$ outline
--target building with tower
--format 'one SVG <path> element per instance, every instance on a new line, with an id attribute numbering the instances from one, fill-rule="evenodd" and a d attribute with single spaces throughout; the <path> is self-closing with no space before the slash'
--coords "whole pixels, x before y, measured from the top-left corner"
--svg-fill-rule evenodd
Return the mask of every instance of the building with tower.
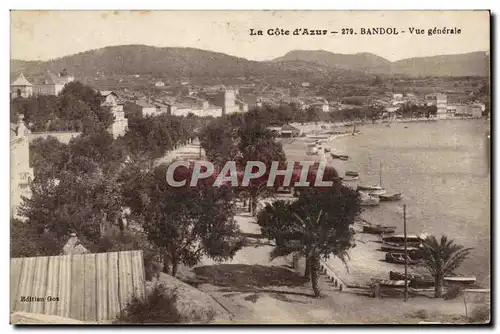
<path id="1" fill-rule="evenodd" d="M 33 85 L 27 80 L 23 74 L 22 72 L 17 78 L 11 85 L 11 89 L 10 93 L 12 99 L 19 97 L 27 98 L 33 95 Z"/>

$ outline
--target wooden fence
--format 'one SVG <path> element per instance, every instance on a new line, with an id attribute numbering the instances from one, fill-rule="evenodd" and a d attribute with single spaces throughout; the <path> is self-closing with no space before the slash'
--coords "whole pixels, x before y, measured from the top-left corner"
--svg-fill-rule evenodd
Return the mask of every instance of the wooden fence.
<path id="1" fill-rule="evenodd" d="M 54 315 L 86 321 L 108 321 L 116 318 L 133 296 L 140 298 L 144 296 L 144 268 L 142 251 L 123 251 L 106 253 L 23 258 L 17 258 L 11 259 L 10 277 L 10 304 L 11 312 L 25 312 Z"/>

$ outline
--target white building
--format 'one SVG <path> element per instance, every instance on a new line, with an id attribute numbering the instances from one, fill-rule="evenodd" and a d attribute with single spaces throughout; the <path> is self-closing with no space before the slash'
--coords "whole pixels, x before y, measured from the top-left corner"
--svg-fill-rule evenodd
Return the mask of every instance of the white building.
<path id="1" fill-rule="evenodd" d="M 132 102 L 128 103 L 127 106 L 131 109 L 139 112 L 144 116 L 155 116 L 156 114 L 157 109 L 154 105 L 143 99 L 139 99 L 139 100 Z"/>
<path id="2" fill-rule="evenodd" d="M 224 114 L 231 114 L 239 111 L 239 106 L 236 105 L 236 92 L 233 90 L 226 90 L 224 93 L 224 101 L 223 110 Z"/>
<path id="3" fill-rule="evenodd" d="M 22 203 L 22 196 L 27 197 L 31 197 L 31 191 L 29 185 L 30 182 L 34 177 L 33 169 L 29 165 L 29 141 L 28 137 L 29 131 L 24 124 L 22 115 L 20 115 L 18 124 L 11 124 L 10 153 L 10 202 L 11 216 L 12 218 L 23 219 L 18 213 L 18 209 Z"/>
<path id="4" fill-rule="evenodd" d="M 39 83 L 34 85 L 34 93 L 40 95 L 58 95 L 63 89 L 65 85 L 69 83 L 74 81 L 74 76 L 67 73 L 64 68 L 57 76 L 48 70 L 43 80 Z"/>
<path id="5" fill-rule="evenodd" d="M 105 98 L 103 104 L 102 102 L 101 107 L 106 108 L 112 113 L 114 117 L 114 121 L 108 129 L 108 132 L 111 133 L 114 139 L 124 135 L 128 129 L 128 120 L 125 116 L 123 106 L 119 101 L 118 95 L 112 91 L 101 91 L 100 94 Z"/>
<path id="6" fill-rule="evenodd" d="M 155 86 L 158 87 L 164 87 L 165 85 L 165 83 L 161 81 L 159 81 L 155 83 Z"/>
<path id="7" fill-rule="evenodd" d="M 447 113 L 447 96 L 444 94 L 437 94 L 436 96 L 437 116 L 439 118 L 445 118 Z"/>

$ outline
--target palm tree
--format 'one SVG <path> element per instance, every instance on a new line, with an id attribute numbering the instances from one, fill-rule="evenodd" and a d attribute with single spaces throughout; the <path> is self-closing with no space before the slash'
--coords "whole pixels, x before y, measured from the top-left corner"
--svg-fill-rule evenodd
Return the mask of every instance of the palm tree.
<path id="1" fill-rule="evenodd" d="M 443 278 L 447 275 L 452 274 L 454 270 L 460 266 L 473 248 L 465 248 L 461 245 L 455 244 L 453 240 L 449 240 L 444 234 L 439 241 L 433 236 L 427 237 L 423 243 L 423 253 L 425 265 L 435 280 L 435 297 L 439 298 L 442 296 L 443 284 Z"/>
<path id="2" fill-rule="evenodd" d="M 283 242 L 279 242 L 279 237 L 276 246 L 271 253 L 271 259 L 292 254 L 294 256 L 302 256 L 306 258 L 306 262 L 310 263 L 309 271 L 312 284 L 312 288 L 316 297 L 320 296 L 320 290 L 318 284 L 320 261 L 317 244 L 321 242 L 321 231 L 319 228 L 321 219 L 323 215 L 322 209 L 314 221 L 309 217 L 304 219 L 295 213 L 292 213 L 292 218 L 286 232 L 283 232 L 282 237 Z"/>
<path id="3" fill-rule="evenodd" d="M 271 254 L 271 259 L 282 256 L 292 255 L 295 257 L 303 256 L 306 260 L 306 268 L 305 275 L 308 275 L 311 281 L 314 294 L 316 297 L 320 297 L 320 290 L 318 284 L 321 258 L 326 259 L 332 254 L 340 258 L 347 269 L 348 249 L 353 246 L 349 243 L 347 247 L 340 239 L 351 239 L 351 232 L 344 233 L 340 232 L 341 228 L 337 231 L 336 227 L 328 221 L 327 215 L 322 209 L 318 214 L 314 220 L 309 217 L 303 218 L 293 211 L 293 206 L 284 204 L 278 207 L 287 211 L 275 212 L 275 217 L 283 222 L 283 218 L 287 223 L 284 228 L 279 231 L 276 240 L 276 245 Z"/>

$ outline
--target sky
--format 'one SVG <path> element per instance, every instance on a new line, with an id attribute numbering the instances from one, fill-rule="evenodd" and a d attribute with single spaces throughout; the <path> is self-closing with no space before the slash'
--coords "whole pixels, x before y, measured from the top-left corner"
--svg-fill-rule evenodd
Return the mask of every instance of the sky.
<path id="1" fill-rule="evenodd" d="M 252 60 L 268 60 L 282 56 L 292 50 L 324 50 L 337 53 L 351 54 L 361 52 L 369 52 L 393 61 L 407 58 L 490 50 L 489 12 L 485 11 L 255 11 L 11 11 L 11 59 L 34 60 L 47 60 L 112 45 L 141 44 L 162 47 L 191 47 L 219 52 Z M 317 29 L 340 32 L 323 36 L 270 36 L 266 34 L 267 30 L 278 28 L 292 31 L 298 28 Z M 361 36 L 361 28 L 392 27 L 405 32 L 398 35 Z M 428 36 L 427 31 L 436 28 L 456 28 L 461 30 L 461 34 Z M 425 29 L 425 35 L 409 34 L 409 28 Z M 250 29 L 263 30 L 265 36 L 250 36 Z M 343 29 L 352 29 L 358 35 L 340 35 Z"/>

